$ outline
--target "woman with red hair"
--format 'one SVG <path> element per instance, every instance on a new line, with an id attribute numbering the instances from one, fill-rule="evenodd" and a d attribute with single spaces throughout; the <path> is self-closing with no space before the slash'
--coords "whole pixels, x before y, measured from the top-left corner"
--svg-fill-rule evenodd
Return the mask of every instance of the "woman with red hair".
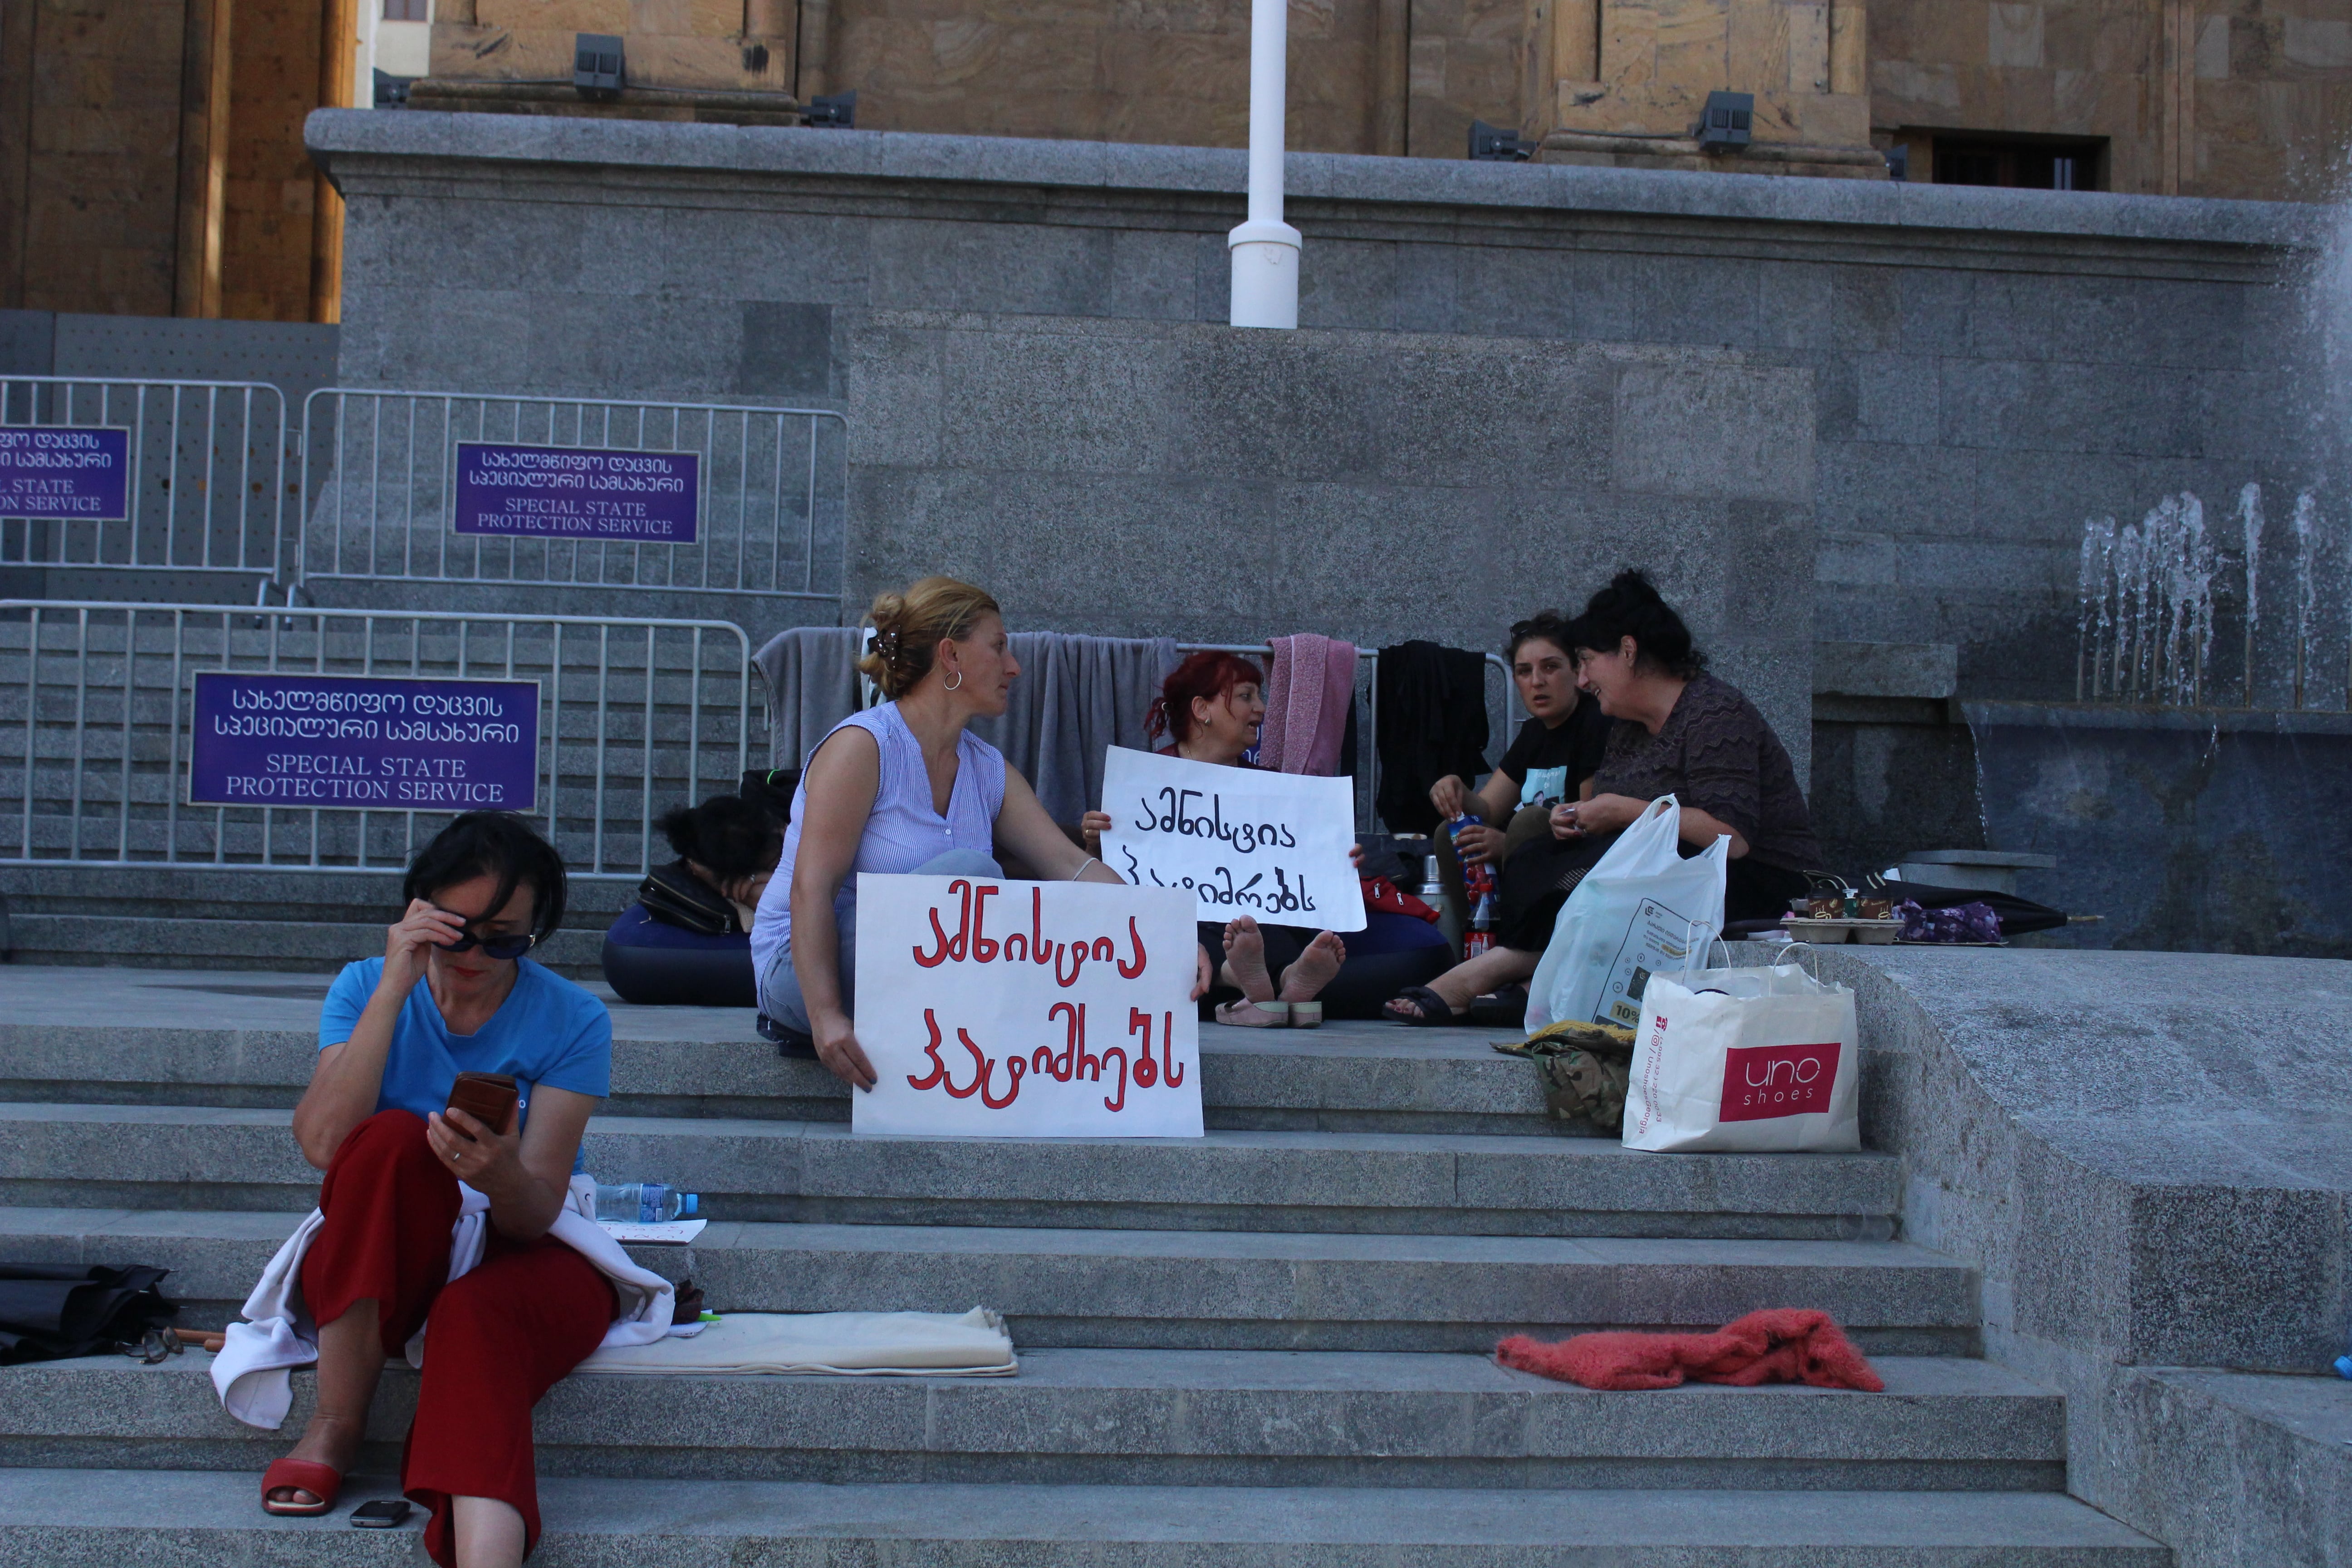
<path id="1" fill-rule="evenodd" d="M 1381 1001 L 1398 988 L 1443 971 L 1447 955 L 1441 938 L 1429 931 L 1433 951 L 1425 952 L 1412 940 L 1423 933 L 1362 933 L 1357 956 L 1334 932 L 1266 924 L 1243 914 L 1227 923 L 1201 922 L 1201 947 L 1225 994 L 1214 1011 L 1218 1022 L 1247 1026 L 1319 1024 L 1327 1002 L 1339 1016 L 1377 1016 Z M 1266 711 L 1263 676 L 1256 663 L 1231 652 L 1202 651 L 1191 655 L 1168 677 L 1146 722 L 1151 736 L 1169 738 L 1160 752 L 1197 762 L 1245 768 Z M 1088 813 L 1084 824 L 1089 849 L 1098 849 L 1100 832 L 1111 825 L 1108 814 Z M 1394 917 L 1406 927 L 1423 924 L 1408 917 Z"/>

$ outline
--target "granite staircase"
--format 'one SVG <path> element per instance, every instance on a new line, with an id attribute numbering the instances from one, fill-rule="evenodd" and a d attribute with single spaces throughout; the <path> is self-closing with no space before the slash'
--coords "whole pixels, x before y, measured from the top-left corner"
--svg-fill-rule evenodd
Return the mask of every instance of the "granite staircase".
<path id="1" fill-rule="evenodd" d="M 615 1007 L 614 1095 L 588 1133 L 588 1162 L 606 1176 L 664 1178 L 702 1193 L 714 1222 L 691 1247 L 637 1248 L 646 1265 L 700 1281 L 718 1310 L 1001 1310 L 1023 1357 L 1016 1380 L 570 1378 L 538 1411 L 546 1564 L 1245 1565 L 1533 1564 L 2156 1567 L 2169 1552 L 2068 1497 L 2063 1402 L 1981 1358 L 1975 1274 L 1897 1238 L 1899 1170 L 1888 1156 L 1648 1156 L 1549 1127 L 1525 1065 L 1489 1051 L 1483 1033 L 1336 1025 L 1317 1035 L 1204 1030 L 1202 1079 L 1210 1133 L 1200 1142 L 1005 1142 L 851 1137 L 844 1091 L 813 1064 L 776 1059 L 735 1013 Z M 222 1323 L 316 1193 L 286 1125 L 315 1043 L 317 974 L 0 966 L 0 1258 L 163 1264 L 192 1325 Z M 257 1474 L 289 1440 L 228 1419 L 195 1352 L 151 1368 L 117 1356 L 0 1370 L 0 1567 L 161 1562 L 277 1565 L 415 1562 L 415 1535 L 261 1515 Z M 1773 1304 L 1823 1307 L 1843 1322 L 1888 1382 L 1880 1396 L 1784 1387 L 1606 1395 L 1498 1368 L 1488 1353 L 1505 1333 L 1706 1327 Z M 352 1497 L 387 1495 L 415 1383 L 403 1367 L 388 1373 Z"/>

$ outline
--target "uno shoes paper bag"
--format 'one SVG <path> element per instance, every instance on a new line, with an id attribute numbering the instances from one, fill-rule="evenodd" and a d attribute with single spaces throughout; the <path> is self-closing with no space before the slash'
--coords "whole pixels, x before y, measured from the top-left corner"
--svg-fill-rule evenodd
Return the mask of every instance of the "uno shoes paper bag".
<path id="1" fill-rule="evenodd" d="M 1849 988 L 1818 982 L 1794 964 L 1769 968 L 1727 968 L 1650 980 L 1643 1002 L 1623 1122 L 1622 1145 L 1646 1151 L 1854 1151 L 1860 1148 L 1857 1112 L 1859 1068 L 1853 994 Z"/>
<path id="2" fill-rule="evenodd" d="M 1529 987 L 1526 1030 L 1531 1034 L 1555 1021 L 1595 1022 L 1636 1028 L 1643 987 L 1654 973 L 1685 971 L 1703 963 L 1705 942 L 1722 928 L 1728 840 L 1723 838 L 1685 860 L 1678 851 L 1678 802 L 1671 794 L 1654 802 L 1616 841 L 1568 896 Z"/>

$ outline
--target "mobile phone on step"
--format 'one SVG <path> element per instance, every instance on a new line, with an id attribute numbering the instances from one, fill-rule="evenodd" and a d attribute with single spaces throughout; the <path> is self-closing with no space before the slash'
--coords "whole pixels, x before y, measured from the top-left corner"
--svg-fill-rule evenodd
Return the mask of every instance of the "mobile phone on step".
<path id="1" fill-rule="evenodd" d="M 373 1529 L 394 1529 L 404 1523 L 412 1510 L 412 1504 L 404 1499 L 392 1498 L 376 1500 L 363 1504 L 353 1510 L 350 1521 L 353 1527 Z"/>

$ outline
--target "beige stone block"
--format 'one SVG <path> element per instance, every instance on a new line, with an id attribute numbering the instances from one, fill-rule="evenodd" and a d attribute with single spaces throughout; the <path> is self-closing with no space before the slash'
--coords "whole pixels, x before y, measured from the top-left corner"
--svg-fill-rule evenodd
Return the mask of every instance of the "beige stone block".
<path id="1" fill-rule="evenodd" d="M 1336 31 L 1336 0 L 1287 0 L 1286 11 L 1289 34 L 1294 40 L 1322 40 L 1330 38 Z M 1295 52 L 1298 47 L 1295 42 L 1291 47 Z"/>
<path id="2" fill-rule="evenodd" d="M 1795 126 L 1792 140 L 1808 145 L 1828 147 L 1863 147 L 1870 145 L 1871 109 L 1869 99 L 1860 94 L 1848 95 L 1807 93 L 1791 95 L 1790 105 Z"/>
<path id="3" fill-rule="evenodd" d="M 278 194 L 279 210 L 288 214 L 307 216 L 312 212 L 315 205 L 316 180 L 310 178 L 296 178 L 279 181 Z"/>
<path id="4" fill-rule="evenodd" d="M 2093 32 L 2091 68 L 2104 72 L 2141 77 L 2158 68 L 2162 48 L 2162 9 L 2155 5 L 2105 7 L 2097 15 Z"/>
<path id="5" fill-rule="evenodd" d="M 1413 98 L 1442 99 L 1444 95 L 1447 74 L 1447 41 L 1444 37 L 1415 37 L 1411 41 L 1409 55 L 1409 91 Z"/>
<path id="6" fill-rule="evenodd" d="M 1662 32 L 1660 76 L 1691 88 L 1711 76 L 1708 90 L 1786 91 L 1789 68 L 1789 6 L 1785 0 L 1728 0 L 1718 41 L 1713 44 L 1706 69 L 1694 76 L 1687 68 L 1671 68 L 1665 60 L 1670 46 Z M 1703 31 L 1694 26 L 1688 39 L 1703 59 L 1709 51 Z M 1691 51 L 1678 49 L 1675 52 L 1687 59 Z"/>
<path id="7" fill-rule="evenodd" d="M 1113 27 L 1122 30 L 1160 34 L 1236 34 L 1246 37 L 1250 10 L 1244 0 L 1118 0 L 1113 11 Z"/>
<path id="8" fill-rule="evenodd" d="M 1864 6 L 1838 0 L 1830 12 L 1830 91 L 1840 95 L 1866 96 L 1868 89 L 1868 19 Z"/>
<path id="9" fill-rule="evenodd" d="M 626 35 L 631 25 L 631 0 L 476 0 L 476 25 L 480 27 L 526 32 L 570 34 L 582 31 Z"/>
<path id="10" fill-rule="evenodd" d="M 1506 44 L 1516 51 L 1528 47 L 1529 39 L 1528 0 L 1461 0 L 1457 35 L 1466 40 Z M 1369 7 L 1362 7 L 1365 22 L 1370 23 Z"/>
<path id="11" fill-rule="evenodd" d="M 1115 98 L 1132 100 L 1193 100 L 1245 99 L 1248 91 L 1247 37 L 1155 34 L 1112 31 L 1101 35 L 1102 83 Z M 1291 75 L 1298 75 L 1295 60 Z"/>
<path id="12" fill-rule="evenodd" d="M 1959 110 L 1961 104 L 1958 66 L 1948 63 L 1922 64 L 1914 60 L 1874 60 L 1871 67 L 1873 118 L 1879 124 L 1933 122 Z"/>
<path id="13" fill-rule="evenodd" d="M 2211 16 L 2200 18 L 2198 25 L 2194 52 L 2194 72 L 2198 78 L 2211 80 L 2226 79 L 2231 74 L 2231 19 L 2226 16 Z"/>
<path id="14" fill-rule="evenodd" d="M 1507 43 L 1457 39 L 1447 51 L 1446 100 L 1469 110 L 1474 117 L 1510 124 L 1518 122 L 1519 72 L 1520 59 L 1517 49 Z"/>
<path id="15" fill-rule="evenodd" d="M 2352 21 L 2338 17 L 2316 17 L 2290 15 L 2284 18 L 2284 53 L 2288 63 L 2323 70 L 2341 70 L 2352 67 Z"/>
<path id="16" fill-rule="evenodd" d="M 2043 11 L 2040 5 L 1995 3 L 1986 6 L 1987 30 L 1986 63 L 1991 67 L 2040 68 L 2042 64 Z"/>
<path id="17" fill-rule="evenodd" d="M 1649 5 L 1606 3 L 1601 20 L 1601 79 L 1615 95 L 1646 85 L 1654 79 L 1657 65 L 1659 14 Z"/>
<path id="18" fill-rule="evenodd" d="M 1832 89 L 1830 6 L 1825 3 L 1790 5 L 1787 8 L 1787 90 L 1792 93 L 1828 94 Z"/>
<path id="19" fill-rule="evenodd" d="M 1912 45 L 1903 57 L 1923 64 L 1969 65 L 1984 63 L 1989 27 L 1985 0 L 1910 0 Z"/>

